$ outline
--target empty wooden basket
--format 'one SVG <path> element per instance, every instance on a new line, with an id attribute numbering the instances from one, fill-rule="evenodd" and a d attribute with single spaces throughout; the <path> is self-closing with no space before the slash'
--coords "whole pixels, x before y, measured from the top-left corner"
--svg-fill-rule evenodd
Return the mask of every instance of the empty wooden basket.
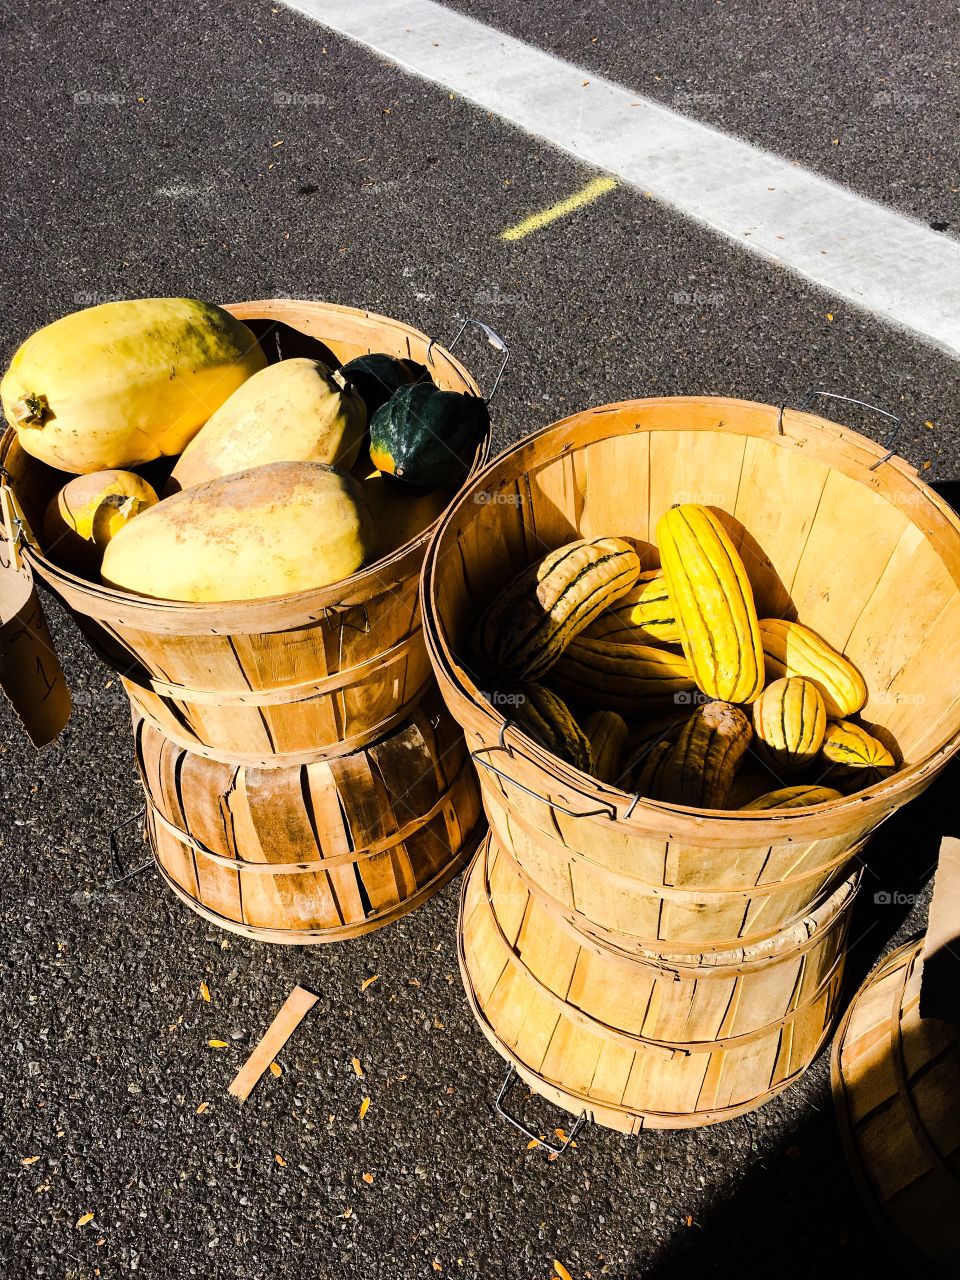
<path id="1" fill-rule="evenodd" d="M 860 435 L 814 415 L 731 399 L 687 397 L 631 401 L 577 414 L 516 444 L 475 476 L 444 517 L 430 545 L 423 580 L 425 634 L 442 694 L 465 733 L 478 766 L 490 821 L 538 889 L 585 923 L 659 950 L 691 951 L 761 941 L 804 913 L 828 886 L 849 874 L 856 849 L 879 823 L 926 788 L 960 746 L 960 520 L 906 463 Z M 581 536 L 628 535 L 646 544 L 645 562 L 656 563 L 655 532 L 659 517 L 677 501 L 697 501 L 730 514 L 762 616 L 797 616 L 850 658 L 865 677 L 870 694 L 862 718 L 897 749 L 903 766 L 886 780 L 842 800 L 781 813 L 702 810 L 654 802 L 601 783 L 544 751 L 487 701 L 470 657 L 472 633 L 485 606 L 514 574 L 549 550 Z"/>
<path id="2" fill-rule="evenodd" d="M 276 763 L 278 757 L 324 759 L 358 748 L 396 727 L 420 698 L 431 678 L 420 626 L 418 583 L 428 532 L 342 582 L 310 592 L 250 602 L 189 604 L 137 597 L 90 582 L 62 569 L 35 547 L 24 552 L 28 564 L 62 600 L 102 656 L 119 672 L 134 705 L 152 716 L 179 745 L 220 760 Z M 422 333 L 387 317 L 318 302 L 268 300 L 231 305 L 228 309 L 244 320 L 278 321 L 320 340 L 342 361 L 376 350 L 425 364 L 439 387 L 479 395 L 475 381 L 453 356 Z M 11 427 L 0 440 L 0 459 L 30 523 L 39 530 L 47 501 L 66 478 L 22 451 Z M 478 446 L 474 467 L 487 455 L 488 439 Z"/>
<path id="3" fill-rule="evenodd" d="M 839 1127 L 850 1167 L 865 1202 L 882 1229 L 893 1234 L 939 1276 L 954 1278 L 960 1271 L 960 1045 L 955 1025 L 919 1016 L 923 938 L 904 945 L 885 959 L 861 988 L 845 1016 L 834 1043 L 832 1069 L 834 1099 Z"/>
<path id="4" fill-rule="evenodd" d="M 533 1089 L 573 1114 L 628 1133 L 647 1128 L 683 1128 L 711 1124 L 752 1110 L 788 1086 L 814 1059 L 832 1025 L 843 969 L 850 906 L 855 898 L 856 878 L 848 880 L 799 923 L 764 944 L 698 957 L 624 953 L 587 937 L 538 896 L 492 837 L 482 846 L 464 884 L 460 923 L 460 962 L 468 997 L 485 1036 Z"/>
<path id="5" fill-rule="evenodd" d="M 365 933 L 398 918 L 434 894 L 458 872 L 474 850 L 484 827 L 478 790 L 463 738 L 434 691 L 403 723 L 378 742 L 333 760 L 267 768 L 244 764 L 226 765 L 182 749 L 151 721 L 134 712 L 136 754 L 146 796 L 147 831 L 161 874 L 182 900 L 208 921 L 260 941 L 300 944 L 332 941 Z"/>

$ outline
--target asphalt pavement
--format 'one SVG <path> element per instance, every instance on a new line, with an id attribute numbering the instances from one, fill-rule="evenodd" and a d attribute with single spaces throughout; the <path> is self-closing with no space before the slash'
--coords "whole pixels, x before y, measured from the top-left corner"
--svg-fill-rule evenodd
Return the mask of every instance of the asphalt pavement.
<path id="1" fill-rule="evenodd" d="M 755 1114 L 709 1129 L 625 1137 L 590 1127 L 563 1158 L 552 1162 L 491 1114 L 504 1068 L 472 1022 L 456 974 L 455 923 L 459 882 L 405 920 L 366 938 L 324 949 L 274 949 L 217 932 L 179 905 L 152 874 L 111 882 L 107 836 L 139 808 L 127 709 L 116 678 L 98 662 L 56 602 L 44 598 L 76 706 L 60 742 L 36 754 L 4 707 L 0 780 L 3 1039 L 0 1048 L 3 1163 L 0 1216 L 6 1277 L 75 1280 L 104 1276 L 406 1280 L 417 1275 L 549 1280 L 555 1258 L 578 1280 L 596 1277 L 892 1275 L 898 1263 L 876 1240 L 844 1167 L 831 1111 L 826 1054 L 790 1091 Z M 958 364 L 941 353 L 758 259 L 625 187 L 517 242 L 500 239 L 503 229 L 580 189 L 594 174 L 508 125 L 271 3 L 28 2 L 4 11 L 10 69 L 0 85 L 4 121 L 3 359 L 35 328 L 74 308 L 118 297 L 184 293 L 208 298 L 317 297 L 396 315 L 443 340 L 468 315 L 490 322 L 510 344 L 511 362 L 493 407 L 498 445 L 586 406 L 646 394 L 721 393 L 781 404 L 816 386 L 867 399 L 904 417 L 898 449 L 931 480 L 960 478 Z M 817 5 L 817 14 L 765 4 L 582 5 L 470 4 L 471 14 L 833 178 L 956 236 L 957 14 L 954 5 Z M 924 923 L 928 872 L 958 784 L 955 772 L 882 832 L 855 932 L 854 975 Z M 296 982 L 321 998 L 280 1058 L 283 1076 L 267 1078 L 242 1109 L 225 1092 L 232 1075 Z M 491 375 L 495 353 L 474 341 L 463 354 L 482 379 Z M 873 909 L 869 886 L 916 895 L 916 902 Z M 547 1133 L 566 1118 L 532 1098 L 526 1114 Z M 145 854 L 132 825 L 119 838 L 130 866 Z M 867 413 L 844 420 L 876 437 L 883 427 Z"/>

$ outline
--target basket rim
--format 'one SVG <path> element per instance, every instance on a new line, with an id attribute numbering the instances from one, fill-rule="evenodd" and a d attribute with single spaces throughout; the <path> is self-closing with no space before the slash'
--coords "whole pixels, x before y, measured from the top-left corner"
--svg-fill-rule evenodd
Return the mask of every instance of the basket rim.
<path id="1" fill-rule="evenodd" d="M 147 631 L 149 617 L 162 612 L 196 623 L 202 631 L 212 630 L 214 619 L 223 630 L 224 612 L 239 617 L 259 609 L 280 606 L 305 613 L 338 608 L 364 601 L 379 587 L 387 589 L 408 576 L 444 513 L 400 547 L 336 583 L 304 591 L 246 600 L 187 602 L 137 595 L 91 581 L 60 567 L 39 549 L 29 545 L 23 549 L 23 558 L 51 588 L 102 605 L 95 613 L 84 609 L 88 616 L 108 620 L 115 615 L 104 610 L 112 604 L 120 605 L 124 612 L 132 611 Z M 392 317 L 372 311 L 314 299 L 279 297 L 221 303 L 222 308 L 241 319 L 275 319 L 281 321 L 286 308 L 306 309 L 319 315 L 350 316 L 399 331 L 426 343 L 431 365 L 435 351 L 453 368 L 475 395 L 482 395 L 474 377 L 455 355 L 425 332 Z M 488 426 L 485 436 L 477 446 L 465 484 L 489 461 L 493 426 Z M 19 437 L 8 423 L 0 436 L 0 467 Z M 261 307 L 267 314 L 256 314 Z"/>
<path id="2" fill-rule="evenodd" d="M 476 492 L 493 478 L 515 478 L 520 469 L 511 470 L 519 455 L 605 415 L 655 407 L 710 404 L 732 412 L 762 409 L 771 422 L 767 431 L 739 432 L 732 425 L 728 433 L 772 438 L 781 435 L 790 443 L 815 433 L 832 438 L 863 458 L 889 465 L 930 503 L 954 533 L 960 558 L 960 516 L 922 480 L 914 467 L 864 435 L 819 415 L 734 397 L 685 395 L 635 398 L 587 409 L 558 420 L 514 443 L 471 475 L 442 516 L 429 541 L 421 577 L 421 610 L 427 650 L 445 695 L 488 720 L 492 737 L 509 750 L 512 771 L 519 763 L 529 777 L 558 785 L 564 796 L 609 809 L 609 818 L 632 832 L 648 831 L 650 816 L 682 823 L 692 820 L 701 835 L 742 824 L 741 833 L 772 842 L 807 838 L 807 829 L 835 814 L 851 815 L 857 810 L 888 808 L 887 813 L 898 807 L 898 796 L 947 762 L 960 748 L 960 726 L 919 760 L 867 788 L 833 801 L 782 811 L 709 810 L 637 797 L 595 779 L 547 752 L 484 700 L 449 645 L 440 621 L 435 588 L 442 543 L 472 506 Z M 572 447 L 568 442 L 553 453 L 556 458 Z"/>

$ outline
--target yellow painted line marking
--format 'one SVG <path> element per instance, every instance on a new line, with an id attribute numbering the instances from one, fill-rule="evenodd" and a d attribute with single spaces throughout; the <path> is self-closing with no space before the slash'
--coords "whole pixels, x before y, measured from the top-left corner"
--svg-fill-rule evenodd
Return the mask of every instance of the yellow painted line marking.
<path id="1" fill-rule="evenodd" d="M 581 191 L 503 231 L 500 238 L 511 242 L 524 237 L 558 219 L 594 202 L 602 196 L 617 187 L 618 183 L 614 178 L 608 176 L 593 179 Z"/>

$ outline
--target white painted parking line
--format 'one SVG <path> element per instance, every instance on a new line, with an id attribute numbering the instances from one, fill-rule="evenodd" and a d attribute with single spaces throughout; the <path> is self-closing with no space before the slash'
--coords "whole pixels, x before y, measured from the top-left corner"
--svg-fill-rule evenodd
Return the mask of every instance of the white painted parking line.
<path id="1" fill-rule="evenodd" d="M 289 6 L 393 60 L 407 70 L 447 88 L 593 166 L 610 173 L 766 259 L 790 269 L 839 296 L 917 334 L 957 357 L 960 353 L 960 243 L 777 156 L 676 113 L 619 86 L 429 0 L 288 0 Z"/>

